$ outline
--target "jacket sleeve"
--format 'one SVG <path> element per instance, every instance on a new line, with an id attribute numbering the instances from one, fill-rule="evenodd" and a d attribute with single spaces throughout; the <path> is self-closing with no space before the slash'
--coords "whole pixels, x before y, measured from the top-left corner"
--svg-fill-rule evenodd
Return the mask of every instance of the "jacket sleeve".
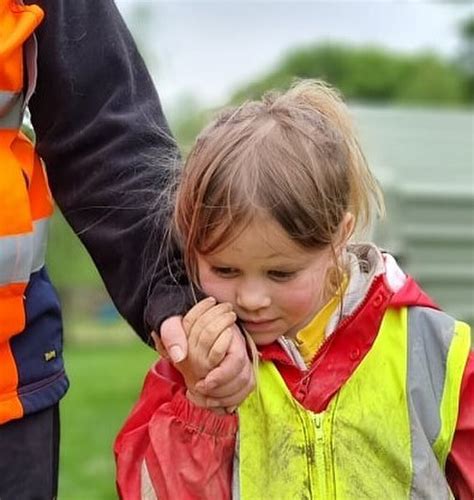
<path id="1" fill-rule="evenodd" d="M 116 440 L 114 449 L 116 458 L 117 474 L 117 487 L 121 498 L 127 500 L 147 498 L 146 492 L 151 491 L 161 500 L 169 500 L 173 499 L 188 500 L 207 498 L 218 498 L 223 500 L 231 498 L 232 467 L 238 418 L 234 415 L 217 415 L 208 410 L 196 407 L 185 396 L 184 382 L 178 372 L 167 361 L 161 361 L 148 373 L 140 398 Z"/>
<path id="2" fill-rule="evenodd" d="M 472 351 L 469 356 L 463 377 L 457 425 L 452 445 L 451 451 L 448 457 L 446 467 L 446 475 L 450 486 L 456 498 L 460 500 L 472 500 L 474 497 L 474 390 L 474 354 Z"/>
<path id="3" fill-rule="evenodd" d="M 165 241 L 169 210 L 166 201 L 166 194 L 173 176 L 178 154 L 177 146 L 171 134 L 150 76 L 130 34 L 112 0 L 26 0 L 39 6 L 45 11 L 45 18 L 35 33 L 38 41 L 37 76 L 36 90 L 29 103 L 39 153 L 45 162 L 52 192 L 58 206 L 92 257 L 118 310 L 145 341 L 149 341 L 148 334 L 151 328 L 158 329 L 162 320 L 171 315 L 184 312 L 190 305 L 187 277 L 182 271 L 181 257 L 175 248 L 167 249 Z"/>

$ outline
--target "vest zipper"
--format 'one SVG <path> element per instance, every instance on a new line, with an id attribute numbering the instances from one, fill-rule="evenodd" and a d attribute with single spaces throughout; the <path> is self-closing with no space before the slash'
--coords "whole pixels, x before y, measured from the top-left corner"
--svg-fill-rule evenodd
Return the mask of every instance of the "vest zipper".
<path id="1" fill-rule="evenodd" d="M 327 474 L 327 466 L 325 456 L 325 445 L 323 425 L 323 417 L 324 413 L 317 413 L 313 417 L 315 428 L 316 443 L 315 450 L 316 460 L 317 486 L 319 495 L 318 498 L 324 500 L 328 499 L 327 492 L 326 478 Z"/>

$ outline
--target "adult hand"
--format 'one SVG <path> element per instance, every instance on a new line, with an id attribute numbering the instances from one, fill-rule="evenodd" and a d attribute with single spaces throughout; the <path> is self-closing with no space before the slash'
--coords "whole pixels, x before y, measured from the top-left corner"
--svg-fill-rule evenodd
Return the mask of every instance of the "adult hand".
<path id="1" fill-rule="evenodd" d="M 182 324 L 182 316 L 172 316 L 163 321 L 160 330 L 160 337 L 154 332 L 152 332 L 152 336 L 155 342 L 155 347 L 161 356 L 171 360 L 174 364 L 181 362 L 187 357 L 188 349 L 188 345 L 187 336 Z"/>

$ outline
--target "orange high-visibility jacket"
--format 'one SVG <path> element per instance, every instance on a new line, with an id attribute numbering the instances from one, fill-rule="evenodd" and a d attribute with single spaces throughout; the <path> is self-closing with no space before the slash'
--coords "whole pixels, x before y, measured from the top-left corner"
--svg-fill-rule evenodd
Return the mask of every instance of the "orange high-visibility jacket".
<path id="1" fill-rule="evenodd" d="M 17 394 L 18 382 L 18 371 L 10 340 L 25 329 L 25 292 L 31 274 L 44 267 L 48 221 L 53 211 L 52 200 L 43 166 L 30 141 L 20 130 L 26 105 L 35 85 L 36 43 L 32 33 L 43 18 L 43 11 L 35 5 L 25 6 L 16 1 L 0 0 L 0 423 L 23 416 L 24 408 Z"/>

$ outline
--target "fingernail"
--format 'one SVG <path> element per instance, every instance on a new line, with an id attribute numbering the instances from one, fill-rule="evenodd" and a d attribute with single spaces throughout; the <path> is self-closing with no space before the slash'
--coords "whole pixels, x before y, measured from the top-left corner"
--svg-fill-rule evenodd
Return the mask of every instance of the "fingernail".
<path id="1" fill-rule="evenodd" d="M 227 413 L 231 414 L 235 412 L 237 408 L 237 406 L 234 406 L 226 408 Z"/>
<path id="2" fill-rule="evenodd" d="M 169 355 L 173 362 L 177 363 L 183 360 L 185 356 L 183 351 L 179 346 L 175 345 L 169 349 Z"/>

